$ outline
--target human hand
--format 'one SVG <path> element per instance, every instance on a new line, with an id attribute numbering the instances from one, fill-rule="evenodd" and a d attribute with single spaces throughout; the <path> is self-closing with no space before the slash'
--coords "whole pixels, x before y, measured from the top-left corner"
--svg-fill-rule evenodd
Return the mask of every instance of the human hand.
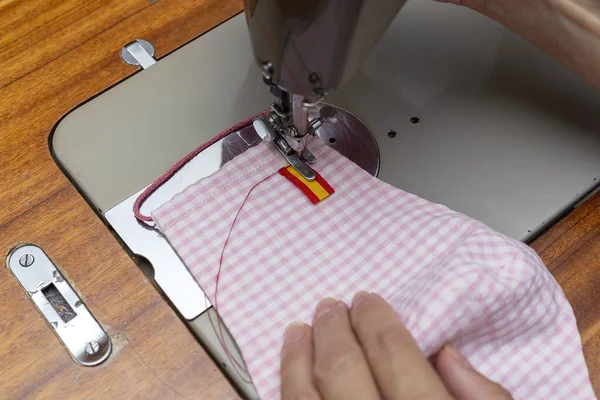
<path id="1" fill-rule="evenodd" d="M 435 0 L 441 3 L 450 3 L 472 9 L 504 25 L 548 54 L 596 87 L 600 90 L 600 8 L 597 1 L 591 0 L 442 0 Z"/>
<path id="2" fill-rule="evenodd" d="M 487 379 L 472 368 L 456 348 L 449 344 L 444 347 L 428 361 L 418 347 L 411 335 L 401 322 L 389 304 L 377 295 L 360 292 L 355 295 L 350 311 L 344 303 L 331 298 L 324 299 L 317 305 L 312 326 L 294 322 L 286 329 L 281 362 L 281 380 L 282 400 L 349 400 L 353 399 L 420 400 L 432 399 L 483 400 L 510 400 L 510 394 L 499 385 Z"/>
<path id="3" fill-rule="evenodd" d="M 518 3 L 510 0 L 434 0 L 441 3 L 449 3 L 460 6 L 466 7 L 481 13 L 499 22 L 506 24 L 506 18 L 509 14 L 527 7 L 531 4 L 536 2 L 539 0 L 520 0 Z"/>

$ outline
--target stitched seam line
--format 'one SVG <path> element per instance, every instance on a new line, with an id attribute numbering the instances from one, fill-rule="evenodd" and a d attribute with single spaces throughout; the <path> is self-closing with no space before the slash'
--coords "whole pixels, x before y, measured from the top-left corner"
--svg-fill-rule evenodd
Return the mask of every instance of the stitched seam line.
<path id="1" fill-rule="evenodd" d="M 218 195 L 219 195 L 227 189 L 252 173 L 256 171 L 270 163 L 274 160 L 272 158 L 266 162 L 257 166 L 257 167 L 243 174 L 219 189 L 218 191 L 214 192 L 206 198 L 200 203 L 194 206 L 176 219 L 170 222 L 165 226 L 163 228 L 163 232 L 169 229 L 183 220 L 200 207 L 204 205 Z"/>

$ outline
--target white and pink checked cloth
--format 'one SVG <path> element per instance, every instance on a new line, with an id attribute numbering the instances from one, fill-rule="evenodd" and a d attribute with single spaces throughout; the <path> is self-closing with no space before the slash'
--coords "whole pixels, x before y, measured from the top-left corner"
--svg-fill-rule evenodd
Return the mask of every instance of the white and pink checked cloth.
<path id="1" fill-rule="evenodd" d="M 286 163 L 273 146 L 261 145 L 247 151 L 224 166 L 215 174 L 192 185 L 153 213 L 154 220 L 213 303 L 219 259 L 234 217 L 252 186 L 269 177 L 254 189 L 242 209 L 225 248 L 218 294 L 218 310 L 239 346 L 261 399 L 280 399 L 279 359 L 284 327 L 292 321 L 311 322 L 316 302 L 329 295 L 349 303 L 354 293 L 360 290 L 377 292 L 392 305 L 425 354 L 432 354 L 448 341 L 454 343 L 480 372 L 503 385 L 517 399 L 594 399 L 573 312 L 562 291 L 536 254 L 527 246 L 494 231 L 478 221 L 393 187 L 371 176 L 319 140 L 309 146 L 318 160 L 313 166 L 337 192 L 315 205 L 286 178 L 276 173 Z"/>

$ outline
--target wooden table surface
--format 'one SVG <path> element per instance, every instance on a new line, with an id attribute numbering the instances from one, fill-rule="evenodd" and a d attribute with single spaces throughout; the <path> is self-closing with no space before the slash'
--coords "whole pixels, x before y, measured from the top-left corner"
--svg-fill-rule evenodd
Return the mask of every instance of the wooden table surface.
<path id="1" fill-rule="evenodd" d="M 0 268 L 0 335 L 0 398 L 181 398 L 230 399 L 239 397 L 186 327 L 144 276 L 101 221 L 52 160 L 48 144 L 49 133 L 56 122 L 77 105 L 135 72 L 135 68 L 126 65 L 118 58 L 121 47 L 132 39 L 143 38 L 153 43 L 160 58 L 242 10 L 242 0 L 0 0 L 0 251 L 5 256 L 19 243 L 30 242 L 42 247 L 70 281 L 112 338 L 114 352 L 107 362 L 95 368 L 79 367 L 68 355 L 7 268 Z M 565 291 L 575 310 L 594 387 L 600 390 L 600 306 L 600 215 L 600 195 L 589 200 L 537 240 L 533 244 Z"/>

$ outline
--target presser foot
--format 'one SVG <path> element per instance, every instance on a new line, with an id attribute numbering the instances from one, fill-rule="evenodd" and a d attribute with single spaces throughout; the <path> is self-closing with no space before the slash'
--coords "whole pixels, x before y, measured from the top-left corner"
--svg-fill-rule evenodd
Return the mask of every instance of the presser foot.
<path id="1" fill-rule="evenodd" d="M 380 153 L 376 140 L 367 127 L 355 116 L 342 108 L 326 103 L 320 103 L 308 109 L 309 128 L 307 134 L 322 139 L 329 146 L 352 161 L 373 176 L 377 176 L 380 166 Z M 268 117 L 259 117 L 254 122 L 254 129 L 263 140 L 271 141 L 291 165 L 305 178 L 310 181 L 315 179 L 315 173 L 306 165 L 315 162 L 315 157 L 307 148 L 303 149 L 301 154 L 289 144 L 285 136 L 276 130 Z"/>
<path id="2" fill-rule="evenodd" d="M 279 130 L 274 128 L 273 123 L 269 117 L 262 116 L 253 121 L 253 127 L 260 137 L 265 141 L 272 142 L 273 144 L 292 167 L 308 181 L 312 181 L 317 178 L 315 172 L 305 163 L 311 163 L 316 160 L 313 154 L 307 149 L 297 150 L 291 146 L 287 139 Z M 307 134 L 315 135 L 309 131 Z"/>

